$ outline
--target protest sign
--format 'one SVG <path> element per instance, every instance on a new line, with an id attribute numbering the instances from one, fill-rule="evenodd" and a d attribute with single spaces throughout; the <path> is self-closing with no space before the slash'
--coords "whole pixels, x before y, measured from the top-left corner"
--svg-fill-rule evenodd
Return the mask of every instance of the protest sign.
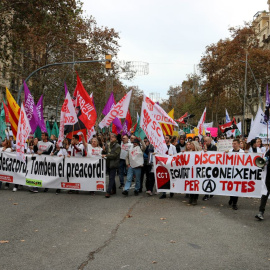
<path id="1" fill-rule="evenodd" d="M 228 139 L 224 140 L 219 140 L 217 143 L 217 150 L 223 152 L 221 151 L 226 151 L 232 149 L 232 145 L 233 139 Z"/>
<path id="2" fill-rule="evenodd" d="M 73 157 L 67 158 L 63 157 L 39 155 L 25 155 L 25 163 L 22 161 L 16 158 L 16 154 L 1 152 L 0 155 L 0 181 L 23 185 L 43 188 L 66 189 L 72 189 L 88 191 L 106 191 L 106 161 L 98 156 L 89 158 L 77 158 Z"/>
<path id="3" fill-rule="evenodd" d="M 264 184 L 264 179 L 263 170 L 255 165 L 255 161 L 259 154 L 251 153 L 238 153 L 232 152 L 228 153 L 222 152 L 204 152 L 189 152 L 181 153 L 171 156 L 156 155 L 154 162 L 154 171 L 156 182 L 158 192 L 168 192 L 179 193 L 198 194 L 221 195 L 245 197 L 261 197 L 262 187 Z"/>

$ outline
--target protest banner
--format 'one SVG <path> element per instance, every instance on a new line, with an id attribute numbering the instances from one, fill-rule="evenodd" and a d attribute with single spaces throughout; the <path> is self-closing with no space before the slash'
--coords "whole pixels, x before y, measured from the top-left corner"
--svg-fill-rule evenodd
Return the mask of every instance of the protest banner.
<path id="1" fill-rule="evenodd" d="M 226 151 L 232 149 L 232 145 L 233 139 L 227 139 L 225 140 L 219 140 L 217 143 L 217 150 L 220 151 Z"/>
<path id="2" fill-rule="evenodd" d="M 262 188 L 264 184 L 265 177 L 262 169 L 255 165 L 255 159 L 261 155 L 254 153 L 239 153 L 231 152 L 227 153 L 223 152 L 202 152 L 190 152 L 180 153 L 173 156 L 155 155 L 154 164 L 154 172 L 156 181 L 156 185 L 158 192 L 167 192 L 180 193 L 197 194 L 220 195 L 246 197 L 261 197 Z"/>
<path id="3" fill-rule="evenodd" d="M 98 156 L 89 158 L 77 158 L 73 157 L 67 158 L 63 157 L 39 155 L 25 155 L 25 163 L 22 161 L 16 158 L 16 154 L 1 152 L 0 155 L 0 181 L 16 184 L 43 188 L 64 189 L 69 189 L 85 191 L 106 191 L 106 161 Z"/>

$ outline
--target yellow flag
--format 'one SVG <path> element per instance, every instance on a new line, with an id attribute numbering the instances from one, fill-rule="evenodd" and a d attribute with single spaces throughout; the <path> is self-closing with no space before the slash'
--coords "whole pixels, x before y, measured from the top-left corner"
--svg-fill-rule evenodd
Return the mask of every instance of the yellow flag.
<path id="1" fill-rule="evenodd" d="M 163 133 L 166 137 L 166 135 L 170 135 L 172 136 L 174 131 L 173 129 L 173 125 L 162 123 L 160 123 Z M 174 118 L 174 107 L 168 114 L 173 120 Z"/>
<path id="2" fill-rule="evenodd" d="M 194 127 L 194 132 L 195 136 L 198 136 L 199 134 L 199 129 L 196 127 Z"/>
<path id="3" fill-rule="evenodd" d="M 13 133 L 14 138 L 16 138 L 18 126 L 19 117 L 20 113 L 20 107 L 15 100 L 9 91 L 7 87 L 6 90 L 6 94 L 7 102 L 9 113 L 9 118 L 11 126 L 11 129 Z"/>

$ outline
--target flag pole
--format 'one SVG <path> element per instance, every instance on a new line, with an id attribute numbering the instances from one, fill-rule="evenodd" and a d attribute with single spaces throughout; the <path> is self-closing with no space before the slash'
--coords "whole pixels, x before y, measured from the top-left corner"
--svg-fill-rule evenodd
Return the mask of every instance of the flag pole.
<path id="1" fill-rule="evenodd" d="M 267 121 L 267 146 L 269 147 L 268 134 L 268 122 L 270 121 Z"/>

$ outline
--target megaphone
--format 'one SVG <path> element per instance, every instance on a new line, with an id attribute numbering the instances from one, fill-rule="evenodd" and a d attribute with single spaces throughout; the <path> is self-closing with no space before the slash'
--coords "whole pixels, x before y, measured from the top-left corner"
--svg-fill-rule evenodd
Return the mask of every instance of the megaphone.
<path id="1" fill-rule="evenodd" d="M 266 157 L 263 158 L 259 157 L 255 160 L 255 165 L 260 168 L 263 168 L 268 160 L 268 158 Z"/>

